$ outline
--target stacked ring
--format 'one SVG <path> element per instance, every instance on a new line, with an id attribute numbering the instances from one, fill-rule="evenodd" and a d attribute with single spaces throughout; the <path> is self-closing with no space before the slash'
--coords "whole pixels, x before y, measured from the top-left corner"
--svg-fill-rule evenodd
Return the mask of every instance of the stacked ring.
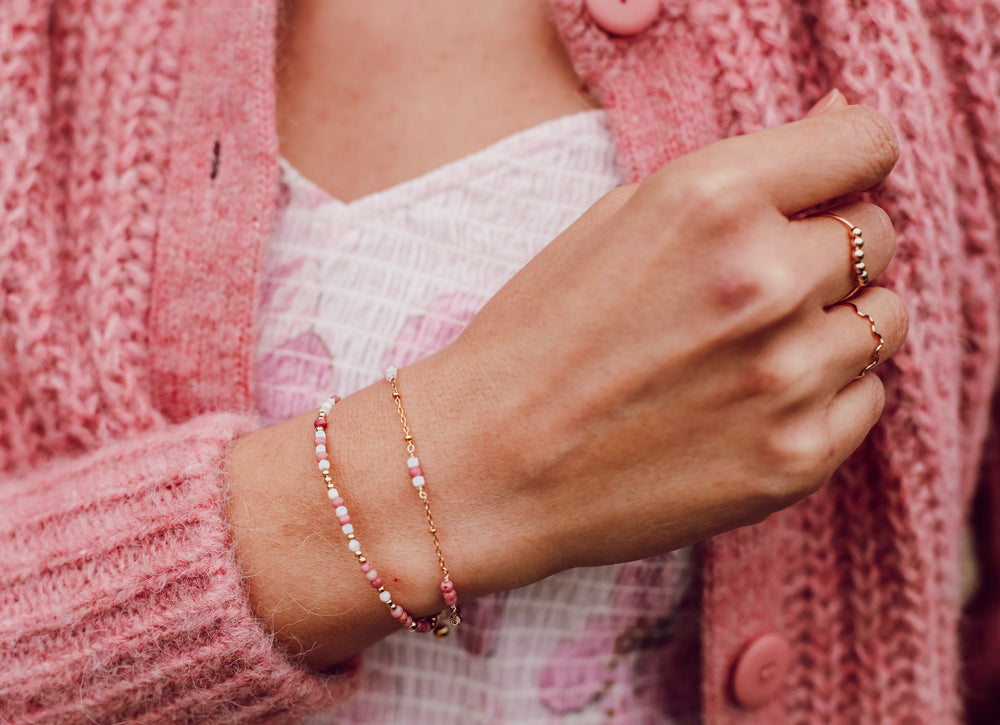
<path id="1" fill-rule="evenodd" d="M 857 283 L 854 289 L 847 297 L 851 296 L 859 289 L 868 285 L 870 280 L 866 267 L 864 257 L 864 242 L 861 229 L 844 218 L 832 213 L 826 212 L 820 216 L 826 216 L 834 219 L 848 227 L 851 247 L 851 259 L 854 275 Z"/>
<path id="2" fill-rule="evenodd" d="M 838 304 L 840 304 L 851 307 L 857 316 L 866 321 L 869 325 L 870 331 L 876 342 L 876 346 L 873 353 L 872 359 L 861 371 L 853 380 L 861 379 L 865 374 L 879 363 L 880 359 L 880 353 L 884 345 L 884 337 L 877 331 L 874 319 L 869 315 L 863 312 L 852 302 L 845 301 Z"/>

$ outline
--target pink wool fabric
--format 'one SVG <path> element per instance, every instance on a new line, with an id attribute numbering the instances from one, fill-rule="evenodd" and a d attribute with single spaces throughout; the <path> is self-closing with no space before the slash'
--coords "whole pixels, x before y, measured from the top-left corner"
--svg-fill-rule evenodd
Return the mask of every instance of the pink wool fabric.
<path id="1" fill-rule="evenodd" d="M 261 722 L 293 719 L 346 696 L 351 677 L 316 678 L 283 660 L 250 613 L 228 545 L 220 465 L 232 438 L 253 425 L 255 313 L 262 250 L 272 216 L 277 173 L 273 75 L 275 2 L 269 1 L 14 0 L 0 16 L 0 442 L 0 718 L 15 722 Z M 763 523 L 719 537 L 703 545 L 703 718 L 708 723 L 960 722 L 959 541 L 976 482 L 994 507 L 1000 483 L 996 467 L 981 467 L 1000 354 L 998 219 L 1000 206 L 999 3 L 995 0 L 892 0 L 887 2 L 746 0 L 666 3 L 653 26 L 631 39 L 610 36 L 594 23 L 581 0 L 552 0 L 553 16 L 578 71 L 607 110 L 625 178 L 636 181 L 673 157 L 717 139 L 791 120 L 832 87 L 887 114 L 900 133 L 904 156 L 888 184 L 873 195 L 897 224 L 899 253 L 886 281 L 907 300 L 912 317 L 909 344 L 883 372 L 890 404 L 867 443 L 820 493 Z M 728 676 L 743 646 L 761 632 L 778 632 L 793 642 L 794 660 L 782 692 L 760 710 L 742 709 L 732 700 Z M 985 648 L 969 670 L 972 685 L 999 683 L 996 652 Z M 996 602 L 985 598 L 970 640 L 997 642 Z"/>

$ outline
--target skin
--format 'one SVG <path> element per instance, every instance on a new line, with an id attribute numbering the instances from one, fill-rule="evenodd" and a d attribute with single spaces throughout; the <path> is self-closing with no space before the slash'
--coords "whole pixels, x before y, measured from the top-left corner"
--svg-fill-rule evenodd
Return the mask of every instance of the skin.
<path id="1" fill-rule="evenodd" d="M 425 473 L 441 542 L 462 600 L 524 585 L 566 568 L 626 561 L 691 544 L 731 528 L 752 524 L 816 490 L 863 439 L 883 408 L 883 388 L 875 373 L 854 379 L 871 358 L 874 342 L 866 323 L 838 302 L 854 288 L 844 226 L 824 217 L 789 221 L 798 211 L 884 181 L 899 155 L 894 134 L 883 116 L 834 96 L 806 119 L 753 135 L 726 140 L 676 160 L 641 184 L 612 191 L 548 246 L 488 303 L 454 344 L 400 372 L 400 386 Z M 587 105 L 534 0 L 519 14 L 498 9 L 473 52 L 459 41 L 462 27 L 482 27 L 481 9 L 441 0 L 421 5 L 419 16 L 395 0 L 360 18 L 351 2 L 303 0 L 288 13 L 279 68 L 279 123 L 283 152 L 308 175 L 345 200 L 357 197 L 457 158 L 511 132 Z M 227 464 L 232 490 L 229 513 L 252 604 L 283 645 L 317 668 L 329 667 L 398 629 L 356 568 L 313 466 L 312 412 L 237 440 Z M 403 465 L 405 449 L 388 383 L 382 382 L 348 397 L 335 408 L 328 433 L 334 479 L 348 503 L 363 548 L 398 601 L 417 616 L 440 610 L 439 573 L 424 517 Z M 894 249 L 892 226 L 883 211 L 868 203 L 837 210 L 864 229 L 867 268 L 874 278 L 886 268 Z M 852 299 L 878 322 L 886 360 L 905 339 L 907 317 L 897 295 L 871 286 Z M 534 75 L 524 76 L 517 52 L 531 53 Z M 397 77 L 404 61 L 412 71 L 413 90 Z M 333 52 L 337 62 L 315 65 Z M 311 75 L 299 62 L 325 71 Z M 346 21 L 359 22 L 338 36 Z"/>

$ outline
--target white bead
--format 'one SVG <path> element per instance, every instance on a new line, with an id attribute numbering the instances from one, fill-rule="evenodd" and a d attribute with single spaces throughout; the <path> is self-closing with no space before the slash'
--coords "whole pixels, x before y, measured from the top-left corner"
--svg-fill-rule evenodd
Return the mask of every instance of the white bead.
<path id="1" fill-rule="evenodd" d="M 324 453 L 327 451 L 326 446 L 325 444 L 317 444 L 315 450 L 316 454 Z"/>
<path id="2" fill-rule="evenodd" d="M 348 515 L 348 510 L 346 506 L 341 505 L 335 508 L 335 515 L 339 517 L 342 516 Z"/>
<path id="3" fill-rule="evenodd" d="M 386 371 L 386 378 L 389 382 L 395 380 L 398 375 L 398 365 L 393 364 L 388 367 Z"/>
<path id="4" fill-rule="evenodd" d="M 341 527 L 345 535 L 354 533 L 354 528 L 352 524 L 347 524 Z"/>
<path id="5" fill-rule="evenodd" d="M 331 501 L 332 500 L 339 497 L 339 493 L 337 489 L 333 488 L 329 489 L 328 490 L 328 497 Z"/>
<path id="6" fill-rule="evenodd" d="M 332 399 L 328 399 L 327 401 L 323 403 L 320 409 L 324 413 L 329 414 L 332 410 L 334 403 Z"/>
<path id="7" fill-rule="evenodd" d="M 350 551 L 355 552 L 359 552 L 361 547 L 360 543 L 357 539 L 353 539 L 349 541 L 349 547 Z"/>
<path id="8" fill-rule="evenodd" d="M 419 458 L 414 456 L 407 459 L 407 468 L 413 468 L 419 466 Z"/>
<path id="9" fill-rule="evenodd" d="M 318 462 L 318 467 L 320 471 L 326 471 L 330 469 L 330 461 L 325 459 Z"/>
<path id="10" fill-rule="evenodd" d="M 378 573 L 374 568 L 365 573 L 366 578 L 370 581 L 372 581 L 378 577 Z"/>
<path id="11" fill-rule="evenodd" d="M 379 596 L 380 600 L 384 603 L 388 603 L 391 599 L 391 595 L 389 591 L 385 590 L 380 593 Z"/>
<path id="12" fill-rule="evenodd" d="M 327 437 L 325 431 L 322 429 L 316 429 L 315 434 L 315 439 L 326 441 Z"/>
<path id="13" fill-rule="evenodd" d="M 425 480 L 423 476 L 417 476 L 412 478 L 412 482 L 414 486 L 418 488 L 423 486 L 425 484 Z"/>

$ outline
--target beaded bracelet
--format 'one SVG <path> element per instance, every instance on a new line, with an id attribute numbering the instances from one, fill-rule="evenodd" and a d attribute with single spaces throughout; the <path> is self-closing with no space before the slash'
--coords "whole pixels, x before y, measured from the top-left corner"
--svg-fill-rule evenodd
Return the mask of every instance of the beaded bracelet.
<path id="1" fill-rule="evenodd" d="M 362 552 L 361 545 L 354 532 L 354 528 L 344 499 L 334 485 L 330 471 L 330 463 L 327 445 L 328 416 L 340 398 L 333 396 L 323 403 L 314 422 L 315 434 L 314 440 L 317 464 L 327 486 L 328 497 L 344 533 L 348 540 L 348 548 L 356 556 L 362 572 L 373 588 L 377 591 L 380 601 L 386 605 L 391 616 L 410 631 L 423 632 L 434 631 L 442 637 L 437 616 L 416 619 L 401 606 L 393 601 L 391 593 L 384 587 L 384 581 L 373 565 Z"/>
<path id="2" fill-rule="evenodd" d="M 409 429 L 397 383 L 399 369 L 397 364 L 393 364 L 386 370 L 386 379 L 390 383 L 394 400 L 396 404 L 408 455 L 407 466 L 411 480 L 424 507 L 428 526 L 443 577 L 440 586 L 444 601 L 450 610 L 449 620 L 452 627 L 456 627 L 462 622 L 458 606 L 458 596 L 446 565 L 431 512 L 427 493 L 425 477 L 416 451 L 413 437 Z M 436 632 L 442 636 L 447 633 L 447 627 L 441 626 Z"/>

